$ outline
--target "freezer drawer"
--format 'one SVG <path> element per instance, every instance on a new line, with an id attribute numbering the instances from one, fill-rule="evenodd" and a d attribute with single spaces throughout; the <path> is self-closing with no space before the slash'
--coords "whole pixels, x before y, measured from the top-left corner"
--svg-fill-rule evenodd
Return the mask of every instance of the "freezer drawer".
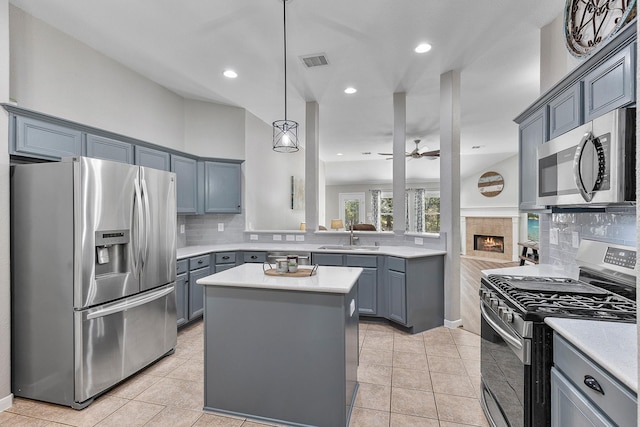
<path id="1" fill-rule="evenodd" d="M 81 311 L 75 312 L 75 325 L 76 337 L 75 358 L 76 362 L 75 401 L 81 403 L 102 392 L 141 369 L 176 347 L 177 340 L 175 282 L 138 295 L 101 306 Z"/>

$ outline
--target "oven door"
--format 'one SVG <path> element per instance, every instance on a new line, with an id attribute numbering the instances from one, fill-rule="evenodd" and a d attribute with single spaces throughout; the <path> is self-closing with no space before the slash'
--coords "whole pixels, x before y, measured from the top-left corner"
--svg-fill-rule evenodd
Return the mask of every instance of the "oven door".
<path id="1" fill-rule="evenodd" d="M 525 426 L 525 398 L 529 396 L 525 389 L 525 375 L 529 372 L 526 368 L 531 362 L 531 343 L 529 339 L 521 337 L 506 323 L 489 308 L 484 301 L 481 301 L 481 362 L 482 390 L 481 399 L 484 411 L 493 426 L 520 427 Z"/>

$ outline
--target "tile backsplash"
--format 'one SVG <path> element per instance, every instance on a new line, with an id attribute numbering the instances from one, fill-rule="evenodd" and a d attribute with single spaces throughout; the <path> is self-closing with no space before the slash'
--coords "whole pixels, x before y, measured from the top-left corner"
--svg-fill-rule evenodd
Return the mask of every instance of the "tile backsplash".
<path id="1" fill-rule="evenodd" d="M 575 262 L 575 258 L 580 240 L 588 239 L 635 247 L 637 243 L 637 224 L 635 207 L 626 207 L 603 213 L 595 213 L 581 212 L 541 214 L 540 234 L 545 233 L 545 238 L 541 237 L 542 262 L 566 267 L 569 273 L 577 274 L 578 268 Z"/>

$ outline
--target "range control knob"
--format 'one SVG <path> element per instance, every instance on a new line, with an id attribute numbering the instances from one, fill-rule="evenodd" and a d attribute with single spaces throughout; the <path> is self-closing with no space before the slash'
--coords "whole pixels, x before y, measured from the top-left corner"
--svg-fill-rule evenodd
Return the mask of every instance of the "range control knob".
<path id="1" fill-rule="evenodd" d="M 499 300 L 496 298 L 491 297 L 489 301 L 490 307 L 494 309 L 498 309 L 499 305 Z"/>
<path id="2" fill-rule="evenodd" d="M 509 309 L 505 309 L 500 315 L 500 316 L 502 320 L 508 323 L 513 323 L 514 320 L 513 311 Z"/>

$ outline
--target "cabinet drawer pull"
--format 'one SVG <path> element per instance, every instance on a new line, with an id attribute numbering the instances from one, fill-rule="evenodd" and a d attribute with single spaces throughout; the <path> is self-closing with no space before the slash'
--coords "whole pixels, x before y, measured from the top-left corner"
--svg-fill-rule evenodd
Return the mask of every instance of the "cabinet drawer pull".
<path id="1" fill-rule="evenodd" d="M 605 394 L 602 388 L 596 379 L 590 375 L 585 375 L 584 379 L 584 383 L 586 386 L 603 395 Z"/>
<path id="2" fill-rule="evenodd" d="M 251 258 L 252 259 L 256 259 L 259 258 L 255 255 L 252 255 Z"/>
<path id="3" fill-rule="evenodd" d="M 196 263 L 201 264 L 203 263 L 203 260 L 197 260 L 199 261 Z"/>
<path id="4" fill-rule="evenodd" d="M 227 256 L 223 256 L 222 258 L 223 260 L 227 260 L 231 257 Z"/>

